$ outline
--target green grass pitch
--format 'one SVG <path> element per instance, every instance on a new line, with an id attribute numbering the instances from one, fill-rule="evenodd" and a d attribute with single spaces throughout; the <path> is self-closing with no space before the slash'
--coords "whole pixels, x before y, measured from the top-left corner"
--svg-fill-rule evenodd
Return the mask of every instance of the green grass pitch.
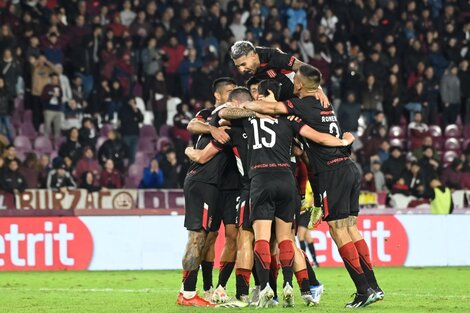
<path id="1" fill-rule="evenodd" d="M 181 276 L 179 271 L 115 271 L 111 272 L 5 272 L 0 275 L 0 312 L 19 312 L 23 313 L 36 312 L 59 313 L 104 312 L 150 312 L 154 313 L 167 312 L 210 312 L 214 310 L 228 312 L 237 312 L 243 309 L 190 308 L 176 306 L 175 301 L 180 285 Z M 386 293 L 385 300 L 360 310 L 368 312 L 470 312 L 470 267 L 443 267 L 439 268 L 377 268 L 376 274 L 382 287 Z M 318 268 L 317 274 L 326 287 L 320 306 L 308 308 L 302 304 L 300 297 L 296 298 L 296 307 L 286 309 L 281 307 L 267 309 L 268 312 L 347 312 L 343 307 L 349 300 L 354 288 L 344 268 Z M 230 295 L 234 294 L 234 280 L 233 274 L 228 289 Z M 214 272 L 214 280 L 218 276 Z M 250 311 L 254 309 L 244 309 Z"/>

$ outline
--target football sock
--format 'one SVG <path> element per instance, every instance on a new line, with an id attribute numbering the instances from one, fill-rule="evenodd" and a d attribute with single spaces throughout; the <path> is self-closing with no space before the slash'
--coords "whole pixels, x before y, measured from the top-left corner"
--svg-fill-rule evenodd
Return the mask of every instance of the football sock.
<path id="1" fill-rule="evenodd" d="M 316 259 L 316 255 L 315 248 L 313 242 L 312 243 L 308 243 L 307 246 L 310 253 L 315 264 L 318 266 L 318 263 Z"/>
<path id="2" fill-rule="evenodd" d="M 277 297 L 277 281 L 279 269 L 279 263 L 278 265 L 277 255 L 271 255 L 270 272 L 269 279 L 269 283 L 274 292 L 274 296 Z"/>
<path id="3" fill-rule="evenodd" d="M 253 277 L 255 286 L 259 286 L 259 279 L 256 271 L 256 267 L 255 263 L 253 264 L 252 273 Z"/>
<path id="4" fill-rule="evenodd" d="M 302 251 L 303 254 L 306 262 L 306 267 L 310 284 L 312 286 L 316 286 L 320 285 L 320 283 L 317 279 L 316 275 L 310 263 L 306 253 L 305 251 Z"/>
<path id="5" fill-rule="evenodd" d="M 260 288 L 262 290 L 265 288 L 269 280 L 269 270 L 271 261 L 270 246 L 268 241 L 264 240 L 255 241 L 254 249 L 255 263 L 257 275 L 259 280 Z"/>
<path id="6" fill-rule="evenodd" d="M 295 272 L 295 275 L 299 286 L 301 290 L 301 292 L 308 292 L 310 289 L 310 284 L 307 269 L 305 269 Z"/>
<path id="7" fill-rule="evenodd" d="M 184 291 L 187 292 L 194 292 L 196 291 L 196 287 L 197 279 L 199 268 L 198 268 L 194 270 L 184 270 L 183 273 L 183 280 Z"/>
<path id="8" fill-rule="evenodd" d="M 360 262 L 361 266 L 369 284 L 373 289 L 378 288 L 378 284 L 374 273 L 372 263 L 370 259 L 369 249 L 364 239 L 362 239 L 354 243 L 358 252 Z"/>
<path id="9" fill-rule="evenodd" d="M 355 284 L 358 294 L 365 294 L 369 286 L 365 275 L 361 267 L 358 253 L 355 246 L 352 242 L 349 242 L 339 248 L 339 252 L 344 262 L 345 267 L 348 271 L 351 278 Z"/>
<path id="10" fill-rule="evenodd" d="M 201 262 L 202 275 L 203 281 L 203 285 L 204 291 L 208 291 L 213 286 L 212 281 L 212 275 L 214 262 L 205 261 L 205 260 Z"/>
<path id="11" fill-rule="evenodd" d="M 283 287 L 288 283 L 292 286 L 293 274 L 293 269 L 292 267 L 295 255 L 294 248 L 293 244 L 291 240 L 285 240 L 279 243 L 279 257 L 281 265 L 284 278 L 284 282 Z"/>
<path id="12" fill-rule="evenodd" d="M 217 286 L 219 286 L 219 285 L 225 288 L 228 281 L 235 265 L 235 262 L 221 262 L 221 264 L 219 276 L 219 280 Z"/>
<path id="13" fill-rule="evenodd" d="M 237 267 L 236 272 L 236 298 L 240 300 L 240 296 L 249 294 L 249 284 L 252 270 L 246 269 L 238 269 Z"/>
<path id="14" fill-rule="evenodd" d="M 305 241 L 300 241 L 299 239 L 299 243 L 301 250 L 306 251 L 306 245 Z"/>

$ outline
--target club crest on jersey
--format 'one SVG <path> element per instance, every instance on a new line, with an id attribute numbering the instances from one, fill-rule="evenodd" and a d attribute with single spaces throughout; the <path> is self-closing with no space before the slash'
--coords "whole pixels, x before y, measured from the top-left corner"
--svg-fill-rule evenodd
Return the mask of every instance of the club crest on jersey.
<path id="1" fill-rule="evenodd" d="M 271 78 L 273 78 L 277 76 L 277 74 L 274 70 L 270 69 L 272 70 L 269 70 L 265 73 Z"/>
<path id="2" fill-rule="evenodd" d="M 293 56 L 292 55 L 288 64 L 289 67 L 292 67 L 295 61 L 295 57 Z"/>

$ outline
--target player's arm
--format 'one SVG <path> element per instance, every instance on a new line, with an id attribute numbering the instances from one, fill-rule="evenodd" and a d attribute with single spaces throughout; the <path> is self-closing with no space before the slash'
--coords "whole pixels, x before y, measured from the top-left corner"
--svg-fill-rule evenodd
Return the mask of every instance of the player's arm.
<path id="1" fill-rule="evenodd" d="M 211 142 L 203 149 L 196 149 L 192 147 L 188 147 L 185 149 L 185 153 L 188 158 L 194 162 L 201 164 L 204 164 L 211 160 L 221 149 L 215 145 Z"/>
<path id="2" fill-rule="evenodd" d="M 218 113 L 220 118 L 227 120 L 238 119 L 244 118 L 255 117 L 256 113 L 252 110 L 247 109 L 245 108 L 231 107 L 227 107 L 223 109 Z"/>
<path id="3" fill-rule="evenodd" d="M 226 127 L 215 127 L 206 123 L 199 118 L 193 118 L 188 125 L 187 129 L 190 133 L 198 135 L 201 134 L 210 134 L 214 139 L 223 144 L 227 143 L 230 139 L 229 135 L 225 131 Z"/>
<path id="4" fill-rule="evenodd" d="M 354 140 L 354 136 L 350 133 L 346 133 L 343 135 L 343 139 L 338 138 L 329 134 L 319 132 L 315 130 L 307 125 L 303 125 L 299 130 L 299 134 L 319 144 L 326 146 L 336 147 L 341 146 L 347 146 L 351 144 Z"/>
<path id="5" fill-rule="evenodd" d="M 271 115 L 285 114 L 289 113 L 284 103 L 282 102 L 277 102 L 261 101 L 257 100 L 259 101 L 252 101 L 244 103 L 243 106 L 246 109 L 259 113 Z"/>

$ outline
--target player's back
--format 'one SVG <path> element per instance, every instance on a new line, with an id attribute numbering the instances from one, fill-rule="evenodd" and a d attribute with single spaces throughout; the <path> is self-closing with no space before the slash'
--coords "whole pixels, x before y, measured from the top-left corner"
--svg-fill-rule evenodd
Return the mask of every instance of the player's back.
<path id="1" fill-rule="evenodd" d="M 293 114 L 301 117 L 304 123 L 319 132 L 323 133 L 327 133 L 337 137 L 341 138 L 343 134 L 334 111 L 332 107 L 324 108 L 321 104 L 315 97 L 309 96 L 301 99 L 295 98 L 285 101 L 289 114 Z M 332 170 L 352 162 L 349 157 L 351 152 L 349 147 L 329 147 L 318 144 L 310 140 L 307 140 L 308 147 L 307 151 L 311 165 L 311 169 L 316 173 Z"/>

